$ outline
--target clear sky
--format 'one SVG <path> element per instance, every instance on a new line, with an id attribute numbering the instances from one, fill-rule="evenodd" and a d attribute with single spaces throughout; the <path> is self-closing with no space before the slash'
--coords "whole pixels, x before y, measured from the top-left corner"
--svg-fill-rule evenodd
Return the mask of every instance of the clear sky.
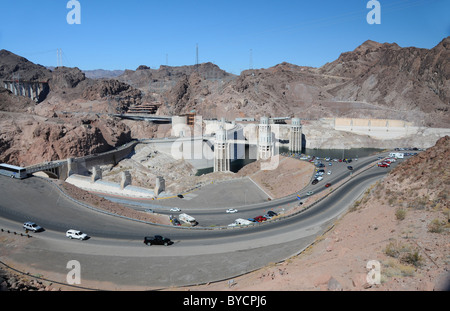
<path id="1" fill-rule="evenodd" d="M 286 61 L 297 65 L 319 67 L 339 57 L 340 53 L 353 50 L 368 39 L 380 42 L 395 42 L 403 47 L 412 46 L 423 48 L 432 48 L 450 34 L 450 0 L 378 0 L 381 5 L 381 24 L 368 25 L 366 17 L 371 10 L 366 7 L 369 0 L 322 1 L 284 0 L 258 1 L 250 0 L 200 1 L 150 0 L 78 0 L 81 5 L 81 24 L 68 25 L 66 18 L 71 9 L 65 8 L 69 0 L 0 0 L 0 49 L 5 49 L 25 57 L 33 62 L 47 66 L 57 66 L 57 49 L 63 49 L 63 66 L 78 67 L 83 70 L 98 69 L 136 69 L 140 64 L 156 68 L 166 63 L 170 66 L 192 65 L 196 63 L 196 45 L 198 44 L 199 62 L 213 62 L 226 71 L 238 74 L 253 64 L 253 68 L 267 68 Z"/>

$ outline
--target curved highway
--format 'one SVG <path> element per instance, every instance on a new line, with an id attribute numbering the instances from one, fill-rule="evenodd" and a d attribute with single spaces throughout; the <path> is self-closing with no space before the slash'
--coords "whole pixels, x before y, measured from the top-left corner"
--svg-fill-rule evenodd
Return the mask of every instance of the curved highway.
<path id="1" fill-rule="evenodd" d="M 292 217 L 245 228 L 218 230 L 196 229 L 184 229 L 167 226 L 156 226 L 103 214 L 79 205 L 63 196 L 56 187 L 44 180 L 37 178 L 30 178 L 23 180 L 16 180 L 0 176 L 0 227 L 5 226 L 20 232 L 22 223 L 31 220 L 44 227 L 46 231 L 34 234 L 32 239 L 27 240 L 28 247 L 14 254 L 13 259 L 27 264 L 44 271 L 57 270 L 65 280 L 66 262 L 75 258 L 81 262 L 87 280 L 105 281 L 122 285 L 152 287 L 178 286 L 196 284 L 225 279 L 260 268 L 271 262 L 277 262 L 287 258 L 307 247 L 315 238 L 326 230 L 339 215 L 373 183 L 383 177 L 389 170 L 373 167 L 356 176 L 326 198 L 309 209 Z M 142 242 L 144 236 L 158 234 L 170 237 L 176 243 L 169 247 L 146 247 Z M 64 236 L 64 232 L 70 228 L 80 229 L 91 237 L 88 241 L 69 241 Z M 297 195 L 262 204 L 266 209 L 295 201 Z M 334 182 L 346 177 L 348 173 L 334 176 Z M 358 161 L 358 168 L 363 167 L 367 160 Z M 367 159 L 368 163 L 374 159 Z"/>

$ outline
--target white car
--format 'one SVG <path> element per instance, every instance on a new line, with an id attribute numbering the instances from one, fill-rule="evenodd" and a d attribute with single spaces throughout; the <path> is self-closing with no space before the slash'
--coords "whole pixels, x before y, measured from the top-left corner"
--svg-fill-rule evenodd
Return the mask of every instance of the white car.
<path id="1" fill-rule="evenodd" d="M 329 171 L 328 170 L 327 175 L 331 175 L 332 173 L 333 172 Z"/>
<path id="2" fill-rule="evenodd" d="M 172 212 L 179 212 L 182 210 L 180 208 L 176 207 L 172 208 L 169 210 Z"/>
<path id="3" fill-rule="evenodd" d="M 226 213 L 235 213 L 239 211 L 236 209 L 228 209 L 227 208 Z"/>
<path id="4" fill-rule="evenodd" d="M 83 240 L 87 239 L 87 235 L 84 233 L 78 230 L 71 229 L 66 232 L 66 237 L 70 238 L 71 239 L 76 239 Z"/>

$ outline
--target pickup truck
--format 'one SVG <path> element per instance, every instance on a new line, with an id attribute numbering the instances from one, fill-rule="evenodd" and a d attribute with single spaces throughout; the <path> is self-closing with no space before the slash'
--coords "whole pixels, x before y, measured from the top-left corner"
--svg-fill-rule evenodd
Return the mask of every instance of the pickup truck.
<path id="1" fill-rule="evenodd" d="M 155 235 L 154 237 L 147 237 L 149 236 L 144 237 L 144 244 L 149 245 L 147 246 L 156 245 L 163 245 L 167 246 L 173 244 L 173 242 L 168 238 L 163 237 L 159 235 Z"/>

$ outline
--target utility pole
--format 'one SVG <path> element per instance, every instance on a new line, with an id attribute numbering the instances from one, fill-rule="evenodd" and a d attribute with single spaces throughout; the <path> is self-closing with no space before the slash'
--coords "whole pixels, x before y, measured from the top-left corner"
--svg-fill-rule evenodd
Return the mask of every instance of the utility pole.
<path id="1" fill-rule="evenodd" d="M 196 49 L 196 71 L 198 71 L 199 61 L 198 45 L 198 44 L 197 42 Z"/>
<path id="2" fill-rule="evenodd" d="M 62 66 L 62 49 L 57 49 L 57 67 Z"/>

